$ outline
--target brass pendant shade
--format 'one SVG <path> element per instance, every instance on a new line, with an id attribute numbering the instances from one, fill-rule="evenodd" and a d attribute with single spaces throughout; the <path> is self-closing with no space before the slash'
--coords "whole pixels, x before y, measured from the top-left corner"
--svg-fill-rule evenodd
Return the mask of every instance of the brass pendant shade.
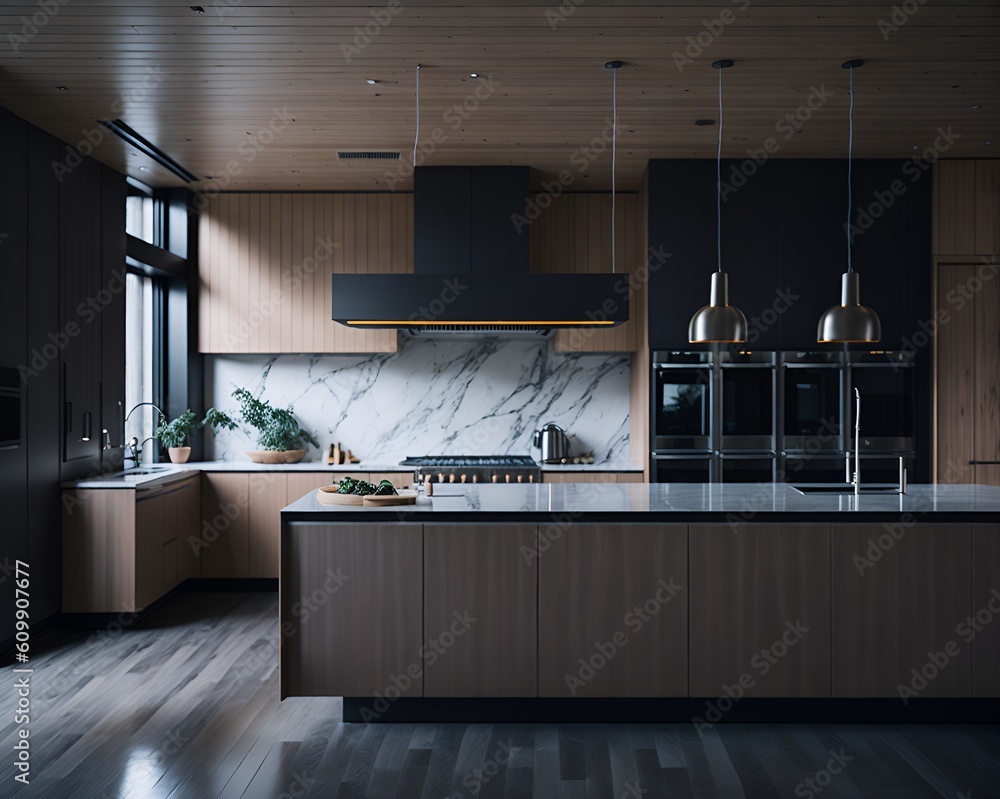
<path id="1" fill-rule="evenodd" d="M 859 275 L 854 272 L 845 272 L 842 276 L 842 295 L 841 304 L 830 307 L 821 316 L 818 324 L 817 337 L 819 343 L 875 343 L 881 339 L 881 325 L 877 314 L 870 308 L 860 304 L 859 289 Z"/>
<path id="2" fill-rule="evenodd" d="M 692 317 L 689 324 L 689 343 L 743 343 L 747 337 L 747 322 L 743 313 L 737 308 L 728 304 L 728 275 L 724 272 L 716 272 L 712 274 L 710 300 L 709 304 L 699 309 Z"/>

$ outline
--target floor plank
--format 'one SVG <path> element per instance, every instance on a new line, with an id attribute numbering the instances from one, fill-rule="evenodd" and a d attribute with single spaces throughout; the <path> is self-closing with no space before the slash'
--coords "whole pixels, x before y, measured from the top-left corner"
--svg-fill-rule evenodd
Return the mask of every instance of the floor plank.
<path id="1" fill-rule="evenodd" d="M 497 724 L 344 724 L 340 698 L 294 698 L 278 702 L 277 641 L 277 596 L 272 593 L 179 594 L 147 619 L 89 633 L 49 630 L 42 637 L 33 663 L 32 782 L 27 788 L 13 781 L 13 762 L 0 762 L 0 795 L 28 799 L 270 799 L 280 796 L 365 799 L 520 799 L 566 797 L 586 799 L 795 796 L 798 787 L 827 767 L 831 753 L 843 751 L 853 759 L 817 795 L 830 798 L 996 796 L 1000 779 L 1000 725 L 723 724 L 708 728 L 689 724 Z M 0 691 L 0 747 L 12 747 L 18 732 L 12 721 L 14 693 Z"/>

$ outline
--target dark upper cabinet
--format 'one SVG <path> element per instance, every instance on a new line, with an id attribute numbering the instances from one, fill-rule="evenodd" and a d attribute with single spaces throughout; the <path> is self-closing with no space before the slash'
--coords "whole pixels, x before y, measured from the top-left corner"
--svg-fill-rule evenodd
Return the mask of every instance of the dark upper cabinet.
<path id="1" fill-rule="evenodd" d="M 648 313 L 649 339 L 654 348 L 660 345 L 699 348 L 688 344 L 688 324 L 693 313 L 709 301 L 710 273 L 716 268 L 716 248 L 714 163 L 692 160 L 654 160 L 649 162 L 648 187 L 648 231 L 650 252 L 659 252 L 661 248 L 670 255 L 659 269 L 651 274 L 648 295 L 649 309 Z"/>
<path id="2" fill-rule="evenodd" d="M 780 219 L 780 284 L 789 297 L 788 307 L 781 319 L 780 348 L 817 350 L 831 346 L 817 344 L 818 319 L 824 310 L 840 301 L 842 273 L 846 270 L 847 240 L 843 225 L 847 219 L 846 160 L 797 160 L 770 164 L 780 176 L 780 191 L 774 199 Z M 862 297 L 868 287 L 863 279 Z"/>
<path id="3" fill-rule="evenodd" d="M 770 160 L 727 196 L 722 208 L 723 269 L 729 273 L 730 301 L 746 313 L 752 345 L 759 349 L 822 349 L 837 345 L 818 345 L 816 338 L 818 318 L 824 309 L 840 301 L 841 277 L 847 266 L 847 162 L 842 159 Z M 928 311 L 925 288 L 930 284 L 930 178 L 911 179 L 901 160 L 855 160 L 853 170 L 853 201 L 856 230 L 853 247 L 854 266 L 861 276 L 861 299 L 877 311 L 882 322 L 884 347 L 898 348 Z M 674 254 L 651 279 L 649 295 L 649 341 L 652 348 L 687 347 L 687 325 L 692 313 L 707 302 L 710 274 L 716 263 L 715 163 L 711 160 L 663 161 L 649 162 L 649 244 Z M 733 186 L 732 168 L 744 162 L 723 160 L 723 183 Z"/>

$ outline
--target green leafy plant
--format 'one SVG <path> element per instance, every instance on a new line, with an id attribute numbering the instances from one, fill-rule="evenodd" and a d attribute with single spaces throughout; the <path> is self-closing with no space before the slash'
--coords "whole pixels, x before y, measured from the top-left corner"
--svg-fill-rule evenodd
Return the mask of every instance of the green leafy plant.
<path id="1" fill-rule="evenodd" d="M 275 408 L 268 401 L 256 398 L 246 388 L 237 388 L 232 395 L 240 404 L 240 417 L 243 423 L 257 431 L 257 443 L 261 449 L 271 451 L 284 451 L 302 449 L 304 442 L 318 448 L 320 444 L 311 433 L 301 428 L 291 410 Z M 206 416 L 205 422 L 211 425 L 214 433 L 219 428 L 233 429 L 238 425 L 226 413 L 211 408 Z"/>
<path id="2" fill-rule="evenodd" d="M 161 445 L 167 448 L 185 447 L 189 435 L 201 426 L 195 419 L 195 414 L 188 408 L 185 412 L 172 421 L 167 422 L 166 418 L 161 416 L 159 424 L 154 432 Z"/>
<path id="3" fill-rule="evenodd" d="M 213 434 L 218 434 L 220 429 L 235 430 L 239 425 L 230 416 L 214 407 L 208 409 L 205 417 L 200 424 L 200 426 L 207 426 L 212 430 Z"/>

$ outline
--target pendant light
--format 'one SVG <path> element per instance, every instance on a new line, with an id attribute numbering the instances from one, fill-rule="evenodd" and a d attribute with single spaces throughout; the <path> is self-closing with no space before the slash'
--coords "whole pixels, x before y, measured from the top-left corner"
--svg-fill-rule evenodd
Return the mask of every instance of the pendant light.
<path id="1" fill-rule="evenodd" d="M 881 328 L 878 316 L 871 308 L 860 304 L 859 289 L 859 276 L 853 269 L 851 224 L 852 202 L 853 117 L 854 97 L 853 88 L 853 70 L 863 65 L 862 60 L 848 60 L 841 65 L 849 71 L 849 138 L 848 161 L 848 210 L 846 230 L 847 238 L 847 270 L 842 276 L 842 293 L 841 304 L 830 307 L 820 316 L 817 332 L 818 343 L 875 343 L 881 339 Z"/>
<path id="2" fill-rule="evenodd" d="M 612 186 L 611 197 L 612 201 L 611 218 L 611 239 L 612 261 L 612 272 L 616 274 L 616 233 L 615 229 L 616 181 L 616 155 L 617 133 L 617 70 L 624 65 L 619 59 L 605 62 L 604 67 L 612 71 L 613 81 L 612 126 L 613 137 L 612 145 L 612 159 L 611 166 Z"/>
<path id="3" fill-rule="evenodd" d="M 733 61 L 724 59 L 713 62 L 712 67 L 719 71 L 719 109 L 717 163 L 717 255 L 718 270 L 712 275 L 710 298 L 710 302 L 695 313 L 689 322 L 689 343 L 744 343 L 747 337 L 747 322 L 743 313 L 737 308 L 728 304 L 728 276 L 722 269 L 721 244 L 721 206 L 722 202 L 721 165 L 723 115 L 722 94 L 722 70 L 733 66 Z"/>

